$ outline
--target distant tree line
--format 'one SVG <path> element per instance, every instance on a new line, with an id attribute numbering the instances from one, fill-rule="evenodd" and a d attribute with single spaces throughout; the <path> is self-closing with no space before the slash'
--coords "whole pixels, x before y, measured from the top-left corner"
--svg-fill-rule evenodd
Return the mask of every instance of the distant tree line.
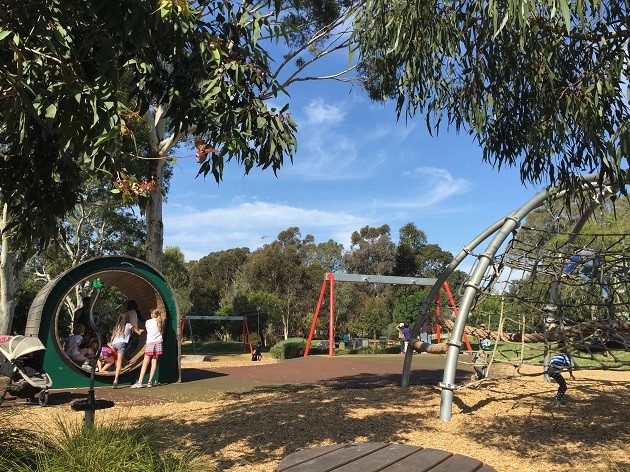
<path id="1" fill-rule="evenodd" d="M 164 252 L 164 274 L 175 292 L 181 315 L 248 315 L 251 336 L 263 338 L 267 344 L 290 337 L 308 334 L 325 273 L 337 271 L 366 274 L 423 277 L 435 277 L 452 259 L 452 254 L 427 241 L 426 234 L 411 222 L 400 228 L 398 242 L 393 241 L 389 225 L 365 227 L 353 232 L 349 249 L 332 240 L 317 243 L 311 234 L 303 237 L 298 227 L 290 227 L 278 234 L 277 239 L 253 251 L 247 248 L 235 248 L 211 253 L 197 261 L 186 262 L 183 252 L 177 247 L 167 247 Z M 337 283 L 335 293 L 335 331 L 361 337 L 396 336 L 395 325 L 401 322 L 413 323 L 426 292 L 422 287 L 373 284 Z M 23 328 L 30 303 L 40 288 L 50 279 L 78 262 L 57 246 L 51 247 L 30 263 L 19 290 L 14 329 L 18 331 Z M 232 322 L 204 322 L 193 324 L 195 338 L 233 340 L 241 336 L 242 324 Z M 118 240 L 117 250 L 100 252 L 136 255 L 143 235 L 141 220 L 127 213 L 118 223 L 121 230 L 137 236 Z M 87 240 L 77 241 L 80 231 L 68 229 L 74 245 L 91 246 Z M 317 327 L 321 334 L 328 331 L 328 316 L 320 316 Z M 453 275 L 452 286 L 460 285 L 466 274 L 459 272 Z M 328 313 L 329 301 L 327 292 L 321 312 Z M 71 295 L 69 303 L 76 299 Z M 70 313 L 74 306 L 67 307 Z"/>

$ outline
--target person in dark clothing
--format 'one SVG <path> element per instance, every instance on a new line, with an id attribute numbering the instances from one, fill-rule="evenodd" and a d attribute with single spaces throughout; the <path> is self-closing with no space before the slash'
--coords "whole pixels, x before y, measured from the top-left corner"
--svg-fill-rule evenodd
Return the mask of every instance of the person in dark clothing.
<path id="1" fill-rule="evenodd" d="M 262 352 L 261 354 L 262 349 L 262 345 L 261 341 L 258 341 L 257 347 L 252 355 L 252 361 L 258 361 L 262 359 Z"/>
<path id="2" fill-rule="evenodd" d="M 76 310 L 75 309 L 73 320 L 73 325 L 79 324 L 83 325 L 87 329 L 90 325 L 90 318 L 91 296 L 85 296 L 82 300 L 82 306 Z"/>
<path id="3" fill-rule="evenodd" d="M 79 324 L 83 325 L 85 329 L 84 336 L 84 340 L 80 347 L 83 348 L 87 348 L 89 340 L 96 337 L 96 332 L 93 327 L 91 322 L 90 317 L 91 304 L 92 300 L 90 296 L 85 296 L 82 300 L 82 306 L 75 311 L 73 317 L 73 326 Z"/>

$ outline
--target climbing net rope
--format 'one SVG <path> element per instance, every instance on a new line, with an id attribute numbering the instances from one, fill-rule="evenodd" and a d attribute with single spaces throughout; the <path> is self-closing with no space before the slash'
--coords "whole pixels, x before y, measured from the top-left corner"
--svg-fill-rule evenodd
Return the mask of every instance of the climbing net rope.
<path id="1" fill-rule="evenodd" d="M 580 225 L 579 233 L 574 232 L 575 218 L 571 216 L 571 209 L 559 206 L 557 202 L 532 212 L 504 246 L 501 252 L 493 256 L 479 286 L 468 319 L 486 319 L 489 314 L 498 321 L 496 326 L 465 326 L 466 335 L 492 340 L 492 349 L 484 352 L 480 362 L 478 356 L 471 364 L 483 367 L 483 377 L 488 376 L 490 367 L 495 362 L 513 364 L 517 369 L 526 364 L 544 366 L 549 355 L 554 353 L 558 341 L 569 345 L 576 368 L 591 369 L 620 369 L 630 367 L 630 235 L 619 230 L 630 231 L 630 226 L 622 228 L 630 213 L 627 201 L 621 201 L 620 205 L 604 204 Z M 452 320 L 442 319 L 440 324 L 449 330 L 453 325 Z M 471 253 L 476 259 L 472 272 L 481 259 L 481 255 Z M 619 205 L 621 218 L 616 212 Z"/>

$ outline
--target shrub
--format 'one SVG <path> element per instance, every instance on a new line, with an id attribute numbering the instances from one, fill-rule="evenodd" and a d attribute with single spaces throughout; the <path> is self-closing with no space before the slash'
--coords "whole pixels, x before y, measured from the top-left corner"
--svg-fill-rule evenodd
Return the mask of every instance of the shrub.
<path id="1" fill-rule="evenodd" d="M 384 347 L 377 345 L 371 345 L 368 347 L 362 347 L 357 350 L 358 353 L 363 354 L 395 354 L 400 352 L 400 348 L 397 346 Z"/>
<path id="2" fill-rule="evenodd" d="M 289 338 L 289 339 L 281 341 L 270 348 L 269 352 L 274 358 L 281 359 L 288 359 L 300 357 L 300 353 L 301 355 L 306 346 L 305 340 L 301 338 Z"/>

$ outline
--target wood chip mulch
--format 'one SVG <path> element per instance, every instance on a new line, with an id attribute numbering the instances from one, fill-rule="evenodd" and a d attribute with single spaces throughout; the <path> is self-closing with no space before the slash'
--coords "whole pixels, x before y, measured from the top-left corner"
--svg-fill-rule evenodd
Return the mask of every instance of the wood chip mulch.
<path id="1" fill-rule="evenodd" d="M 221 361 L 182 363 L 182 383 L 146 389 L 97 389 L 96 398 L 114 399 L 115 407 L 95 413 L 97 422 L 124 422 L 128 425 L 149 420 L 164 432 L 165 446 L 197 454 L 200 468 L 240 472 L 272 472 L 284 456 L 300 449 L 343 442 L 393 442 L 437 448 L 478 458 L 498 471 L 630 471 L 630 381 L 630 371 L 577 371 L 575 381 L 568 381 L 567 405 L 553 408 L 550 401 L 557 388 L 556 383 L 548 383 L 533 369 L 525 372 L 533 375 L 518 377 L 511 367 L 496 366 L 492 377 L 475 388 L 456 390 L 451 422 L 439 420 L 441 372 L 434 365 L 444 362 L 438 355 L 415 356 L 411 386 L 405 389 L 399 386 L 402 356 L 363 358 L 344 356 L 331 359 L 323 356 L 279 362 L 265 356 L 261 362 L 252 363 L 244 354 Z M 84 414 L 71 410 L 71 401 L 85 397 L 85 390 L 53 391 L 49 407 L 16 408 L 18 401 L 5 401 L 1 408 L 14 408 L 13 420 L 40 429 L 54 429 L 57 417 L 81 422 Z M 457 377 L 464 383 L 471 372 L 464 366 Z"/>

